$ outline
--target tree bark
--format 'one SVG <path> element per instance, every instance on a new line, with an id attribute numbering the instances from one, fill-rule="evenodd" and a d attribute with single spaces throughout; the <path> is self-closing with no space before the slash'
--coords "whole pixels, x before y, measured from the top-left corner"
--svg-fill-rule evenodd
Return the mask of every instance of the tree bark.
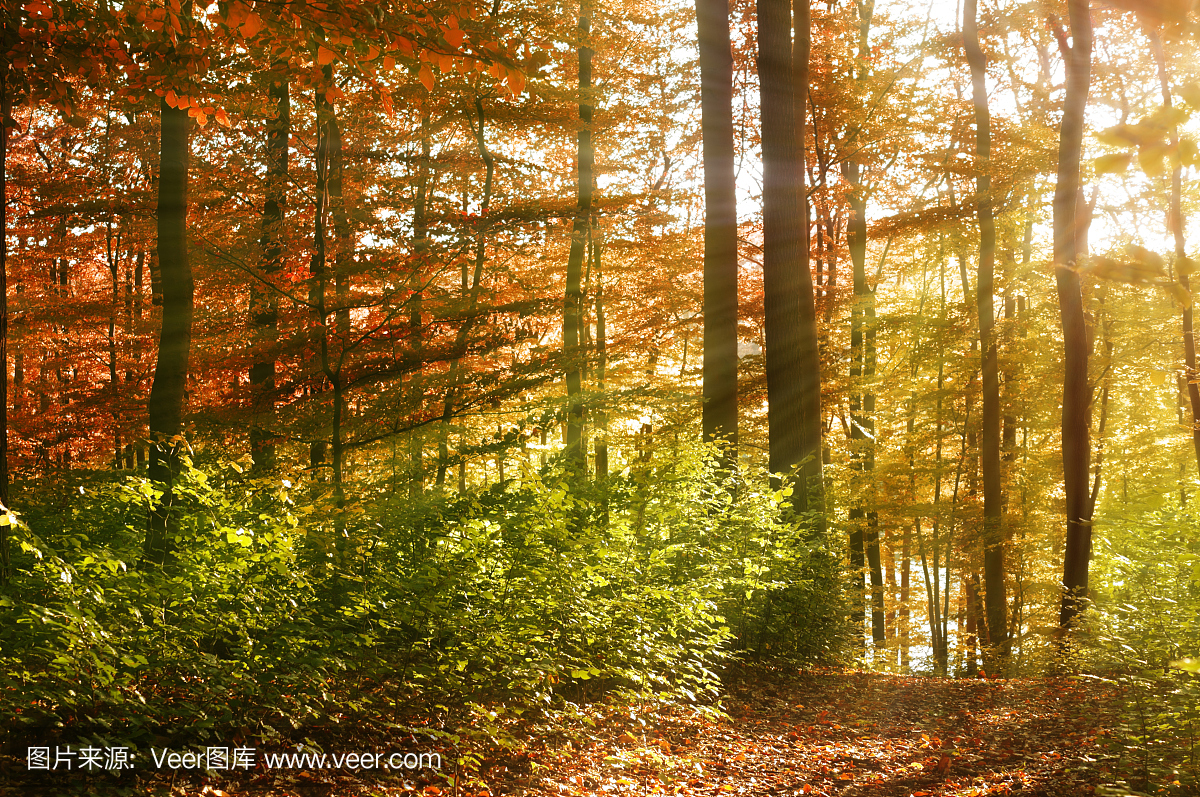
<path id="1" fill-rule="evenodd" d="M 998 358 L 993 305 L 996 232 L 991 194 L 990 163 L 991 128 L 986 83 L 986 59 L 980 44 L 977 16 L 979 0 L 965 0 L 963 29 L 964 45 L 972 79 L 972 97 L 976 127 L 976 199 L 979 234 L 979 253 L 977 279 L 977 314 L 981 359 L 982 393 L 982 443 L 980 452 L 984 494 L 984 582 L 989 651 L 995 651 L 1003 662 L 1008 653 L 1003 524 L 1003 501 L 1000 462 L 1001 450 L 1001 417 Z"/>
<path id="2" fill-rule="evenodd" d="M 790 34 L 792 23 L 790 3 L 785 0 L 758 0 L 757 15 L 763 170 L 763 261 L 766 344 L 765 360 L 768 397 L 769 468 L 793 487 L 791 502 L 794 513 L 806 512 L 810 507 L 810 490 L 819 491 L 820 416 L 806 417 L 804 397 L 815 381 L 819 403 L 819 365 L 815 357 L 815 313 L 802 211 L 803 174 L 795 105 L 794 62 Z M 793 472 L 801 463 L 798 484 Z"/>
<path id="3" fill-rule="evenodd" d="M 583 366 L 582 331 L 583 307 L 582 274 L 587 251 L 588 231 L 592 213 L 592 188 L 594 164 L 594 151 L 591 136 L 593 113 L 591 102 L 591 63 L 593 52 L 589 45 L 592 0 L 581 0 L 577 27 L 578 43 L 579 92 L 578 109 L 580 123 L 577 138 L 577 207 L 573 224 L 571 246 L 567 265 L 563 317 L 563 339 L 568 410 L 565 439 L 565 455 L 568 466 L 581 476 L 585 473 L 587 455 L 583 445 L 584 409 L 582 391 Z"/>
<path id="4" fill-rule="evenodd" d="M 696 0 L 701 76 L 701 96 L 705 207 L 703 406 L 702 427 L 705 442 L 717 442 L 722 446 L 724 466 L 732 469 L 737 457 L 737 357 L 738 269 L 734 132 L 732 111 L 733 89 L 733 69 L 728 0 Z"/>
<path id="5" fill-rule="evenodd" d="M 1091 517 L 1088 508 L 1088 483 L 1090 452 L 1090 386 L 1088 380 L 1088 345 L 1081 284 L 1077 259 L 1077 214 L 1080 191 L 1080 166 L 1084 129 L 1084 116 L 1090 84 L 1092 35 L 1089 0 L 1068 0 L 1071 45 L 1059 31 L 1059 44 L 1066 66 L 1066 83 L 1059 141 L 1056 188 L 1053 204 L 1053 256 L 1064 341 L 1064 383 L 1062 409 L 1062 439 L 1066 509 L 1066 543 L 1064 555 L 1064 594 L 1060 614 L 1060 630 L 1069 631 L 1088 592 L 1088 569 L 1091 551 Z"/>
<path id="6" fill-rule="evenodd" d="M 147 561 L 162 567 L 172 555 L 177 521 L 173 507 L 175 500 L 173 482 L 179 467 L 181 443 L 178 437 L 181 431 L 188 370 L 194 297 L 194 282 L 188 255 L 186 232 L 189 118 L 186 110 L 169 107 L 164 97 L 160 104 L 160 161 L 157 208 L 157 251 L 162 294 L 162 318 L 156 366 L 148 403 L 149 426 L 151 441 L 148 475 L 163 495 L 151 505 L 144 554 Z"/>
<path id="7" fill-rule="evenodd" d="M 851 436 L 856 469 L 865 474 L 873 473 L 875 456 L 874 443 L 874 420 L 875 398 L 871 384 L 875 371 L 875 295 L 867 280 L 866 267 L 867 228 L 865 219 L 866 201 L 860 163 L 857 157 L 845 163 L 843 173 L 852 190 L 848 197 L 851 213 L 847 226 L 847 245 L 852 261 L 854 302 L 851 313 L 851 379 L 858 380 L 851 398 Z M 871 608 L 872 640 L 878 648 L 886 643 L 885 617 L 882 604 L 882 577 L 878 544 L 878 516 L 867 497 L 859 496 L 850 510 L 851 521 L 852 568 L 856 550 L 862 546 L 865 559 L 857 562 L 860 569 L 866 564 L 871 584 Z M 863 81 L 867 76 L 869 54 L 869 34 L 873 13 L 873 2 L 858 3 L 859 29 L 856 81 Z M 869 497 L 869 477 L 864 477 L 862 493 Z"/>
<path id="8" fill-rule="evenodd" d="M 260 237 L 262 274 L 265 281 L 271 282 L 282 269 L 284 221 L 289 163 L 290 119 L 290 98 L 286 64 L 276 63 L 272 69 L 269 95 L 275 105 L 275 117 L 267 121 L 267 171 Z M 272 429 L 274 419 L 276 362 L 274 350 L 278 335 L 278 294 L 269 286 L 254 285 L 251 297 L 250 320 L 257 347 L 258 357 L 250 368 L 249 377 L 254 395 L 254 416 L 250 432 L 250 449 L 255 473 L 272 470 L 276 463 L 276 449 Z"/>
<path id="9" fill-rule="evenodd" d="M 6 510 L 10 507 L 8 456 L 8 359 L 7 348 L 9 319 L 7 297 L 7 183 L 6 179 L 11 103 L 8 81 L 9 65 L 6 61 L 0 68 L 0 375 L 0 460 L 0 502 Z M 10 576 L 10 525 L 0 526 L 0 587 L 7 586 Z"/>

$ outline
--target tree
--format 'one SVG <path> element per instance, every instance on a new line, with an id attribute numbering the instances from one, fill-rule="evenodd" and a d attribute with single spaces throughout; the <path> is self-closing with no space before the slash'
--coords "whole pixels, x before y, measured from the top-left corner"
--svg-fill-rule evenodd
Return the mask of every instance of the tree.
<path id="1" fill-rule="evenodd" d="M 1089 0 L 1068 0 L 1070 44 L 1056 19 L 1051 19 L 1066 68 L 1066 81 L 1058 149 L 1057 180 L 1053 203 L 1053 256 L 1064 344 L 1064 375 L 1062 407 L 1062 454 L 1066 500 L 1066 537 L 1063 578 L 1064 593 L 1059 621 L 1062 631 L 1071 628 L 1088 590 L 1088 566 L 1091 554 L 1091 513 L 1089 509 L 1090 411 L 1091 390 L 1088 379 L 1088 345 L 1078 258 L 1077 212 L 1081 201 L 1080 167 L 1084 130 L 1084 117 L 1091 75 L 1092 30 Z"/>
<path id="2" fill-rule="evenodd" d="M 593 52 L 589 45 L 591 18 L 591 0 L 581 0 L 577 27 L 578 43 L 578 114 L 576 186 L 577 207 L 574 216 L 570 252 L 567 264 L 565 295 L 563 310 L 563 350 L 566 366 L 565 380 L 568 400 L 565 445 L 567 459 L 580 476 L 585 472 L 587 455 L 583 442 L 584 408 L 582 389 L 583 360 L 582 327 L 584 297 L 582 289 L 583 267 L 586 256 L 592 210 L 592 186 L 594 162 L 592 135 L 591 64 Z"/>
<path id="3" fill-rule="evenodd" d="M 194 285 L 187 244 L 188 131 L 191 121 L 185 108 L 171 107 L 165 96 L 160 103 L 161 143 L 157 211 L 157 251 L 162 292 L 162 320 L 154 379 L 147 407 L 152 441 L 149 460 L 149 477 L 163 493 L 149 513 L 145 552 L 147 560 L 160 566 L 166 563 L 173 545 L 172 536 L 175 532 L 173 481 L 180 465 L 183 444 L 180 438 L 191 340 Z"/>
<path id="4" fill-rule="evenodd" d="M 737 459 L 737 295 L 738 266 L 735 163 L 733 117 L 733 64 L 727 0 L 697 0 L 696 7 L 700 57 L 705 206 L 704 239 L 704 324 L 703 433 L 705 441 L 718 441 L 724 446 L 726 465 L 731 467 Z"/>
<path id="5" fill-rule="evenodd" d="M 768 399 L 769 468 L 792 486 L 792 510 L 800 513 L 819 506 L 809 495 L 819 496 L 819 478 L 810 478 L 820 472 L 820 416 L 806 413 L 805 396 L 811 401 L 813 380 L 819 385 L 819 361 L 816 356 L 815 309 L 803 222 L 803 189 L 795 95 L 791 7 L 785 0 L 759 0 L 757 7 L 758 60 L 763 170 L 763 266 L 766 376 Z M 799 467 L 799 481 L 792 473 Z"/>
<path id="6" fill-rule="evenodd" d="M 980 347 L 983 401 L 981 454 L 984 494 L 984 575 L 988 642 L 1003 658 L 1007 653 L 1008 624 L 1005 585 L 1002 488 L 1000 464 L 1001 448 L 999 372 L 993 300 L 996 232 L 991 191 L 991 122 L 986 84 L 986 59 L 980 44 L 978 24 L 978 0 L 965 0 L 963 26 L 964 44 L 971 73 L 976 132 L 976 207 L 979 232 L 977 291 L 977 315 Z"/>

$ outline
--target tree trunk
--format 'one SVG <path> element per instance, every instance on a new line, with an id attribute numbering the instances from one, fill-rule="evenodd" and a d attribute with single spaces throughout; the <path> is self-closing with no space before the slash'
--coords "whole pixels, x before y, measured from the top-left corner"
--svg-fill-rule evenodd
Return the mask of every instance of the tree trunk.
<path id="1" fill-rule="evenodd" d="M 323 367 L 333 389 L 333 408 L 330 446 L 332 483 L 336 508 L 335 529 L 345 562 L 349 542 L 345 527 L 345 495 L 344 491 L 345 463 L 344 427 L 346 418 L 344 367 L 348 349 L 351 345 L 350 295 L 350 270 L 353 260 L 353 244 L 344 193 L 344 152 L 340 123 L 333 105 L 328 103 L 327 133 L 329 144 L 329 155 L 327 188 L 335 243 L 333 277 L 335 301 L 334 315 L 337 344 L 335 358 L 327 347 L 323 348 L 325 359 Z M 326 72 L 327 85 L 334 86 L 332 66 L 327 66 Z"/>
<path id="2" fill-rule="evenodd" d="M 792 24 L 790 4 L 781 0 L 758 0 L 757 15 L 763 169 L 763 262 L 770 471 L 793 485 L 792 510 L 799 513 L 810 509 L 810 489 L 819 490 L 820 417 L 806 418 L 804 399 L 814 380 L 819 391 L 819 364 L 815 359 L 815 313 L 802 208 L 803 176 L 797 121 L 803 117 L 795 112 L 794 62 L 790 32 Z M 793 471 L 802 464 L 799 482 L 795 484 Z"/>
<path id="3" fill-rule="evenodd" d="M 467 301 L 466 316 L 456 335 L 454 352 L 460 352 L 466 347 L 470 332 L 473 327 L 486 256 L 486 240 L 494 177 L 494 160 L 486 141 L 485 114 L 481 97 L 474 98 L 479 128 L 472 127 L 481 158 L 485 165 L 485 180 L 475 244 L 474 269 L 468 284 L 465 264 L 463 268 L 461 288 L 463 299 Z M 448 431 L 448 425 L 454 414 L 458 389 L 461 382 L 461 359 L 456 355 L 450 366 L 450 385 L 443 403 L 442 428 Z M 444 483 L 447 454 L 439 448 L 438 486 Z M 428 138 L 423 141 L 423 151 L 427 160 Z M 421 203 L 425 201 L 422 192 Z"/>
<path id="4" fill-rule="evenodd" d="M 867 280 L 866 267 L 867 228 L 865 215 L 866 203 L 859 154 L 845 163 L 843 173 L 851 189 L 848 199 L 851 212 L 846 235 L 853 271 L 854 302 L 851 315 L 851 378 L 859 377 L 851 399 L 851 436 L 856 469 L 865 474 L 873 473 L 874 466 L 874 420 L 875 398 L 871 384 L 875 370 L 875 296 Z M 878 533 L 878 515 L 871 505 L 869 484 L 872 476 L 863 477 L 861 492 L 850 512 L 854 524 L 851 536 L 859 535 L 862 541 L 871 584 L 871 610 L 872 639 L 877 648 L 886 643 L 885 617 L 882 606 L 882 574 L 879 568 Z M 858 3 L 859 23 L 856 81 L 863 82 L 867 76 L 869 53 L 869 35 L 873 12 L 873 2 Z"/>
<path id="5" fill-rule="evenodd" d="M 1200 387 L 1197 383 L 1196 349 L 1193 322 L 1193 302 L 1188 301 L 1182 311 L 1182 331 L 1185 361 L 1185 377 L 1191 413 L 1190 424 L 1192 428 L 1193 443 L 1198 465 L 1200 468 Z M 1168 231 L 1173 234 L 1176 276 L 1181 287 L 1190 295 L 1189 270 L 1186 265 L 1184 227 L 1181 209 L 1181 187 L 1182 163 L 1177 155 L 1172 157 L 1173 165 L 1167 223 Z M 1147 34 L 1151 41 L 1157 66 L 1164 108 L 1171 109 L 1173 105 L 1165 56 L 1160 37 L 1154 29 L 1147 27 Z M 1177 152 L 1179 144 L 1178 126 L 1173 124 L 1168 131 L 1173 152 Z"/>
<path id="6" fill-rule="evenodd" d="M 577 207 L 573 224 L 571 246 L 567 265 L 563 317 L 563 336 L 566 390 L 568 399 L 568 410 L 565 440 L 565 455 L 568 466 L 581 477 L 586 471 L 586 452 L 583 446 L 584 409 L 582 391 L 583 366 L 582 333 L 583 305 L 582 274 L 587 251 L 588 231 L 592 213 L 592 194 L 594 151 L 591 136 L 593 109 L 591 103 L 591 63 L 593 52 L 589 46 L 592 0 L 581 0 L 577 27 L 578 43 L 579 91 L 578 110 L 580 122 L 577 139 Z"/>
<path id="7" fill-rule="evenodd" d="M 7 205 L 6 178 L 11 102 L 7 77 L 10 66 L 6 62 L 0 69 L 0 502 L 6 510 L 10 507 L 8 457 L 8 357 L 7 352 L 8 330 L 7 275 Z M 0 526 L 0 587 L 7 586 L 10 576 L 9 524 Z"/>
<path id="8" fill-rule="evenodd" d="M 696 0 L 701 76 L 701 94 L 705 205 L 703 405 L 703 434 L 706 442 L 718 441 L 723 447 L 725 468 L 732 468 L 737 458 L 737 358 L 738 270 L 734 135 L 732 112 L 733 70 L 728 0 Z"/>
<path id="9" fill-rule="evenodd" d="M 188 130 L 191 122 L 185 109 L 170 108 L 164 98 L 160 104 L 160 162 L 157 209 L 157 252 L 162 294 L 162 319 L 157 360 L 148 405 L 151 446 L 148 473 L 150 479 L 162 492 L 162 497 L 151 505 L 144 553 L 146 560 L 161 567 L 172 554 L 177 521 L 173 508 L 174 501 L 173 480 L 178 470 L 181 442 L 177 437 L 181 431 L 190 351 L 194 283 L 188 256 L 186 228 L 188 165 Z"/>
<path id="10" fill-rule="evenodd" d="M 1066 67 L 1066 83 L 1058 152 L 1057 179 L 1053 208 L 1053 255 L 1064 340 L 1064 384 L 1062 408 L 1062 439 L 1066 509 L 1066 545 L 1064 555 L 1063 599 L 1060 615 L 1060 629 L 1069 631 L 1088 592 L 1088 569 L 1091 551 L 1091 518 L 1088 508 L 1090 397 L 1086 324 L 1077 259 L 1077 214 L 1080 191 L 1080 165 L 1084 128 L 1084 115 L 1090 83 L 1092 35 L 1089 0 L 1068 0 L 1071 46 L 1060 33 L 1059 41 Z"/>
<path id="11" fill-rule="evenodd" d="M 991 194 L 990 165 L 991 132 L 986 83 L 986 60 L 980 45 L 977 16 L 978 0 L 966 0 L 964 8 L 964 44 L 972 78 L 972 96 L 976 126 L 976 197 L 979 232 L 979 253 L 977 279 L 977 313 L 981 357 L 982 393 L 982 446 L 980 451 L 984 494 L 984 581 L 989 649 L 999 655 L 1001 661 L 1007 658 L 1007 605 L 1005 583 L 1002 486 L 1000 464 L 1001 444 L 999 378 L 997 344 L 994 329 L 994 309 L 993 305 L 996 232 Z"/>
<path id="12" fill-rule="evenodd" d="M 273 66 L 269 94 L 275 105 L 275 118 L 267 121 L 267 171 L 260 237 L 261 255 L 261 270 L 264 282 L 271 283 L 281 270 L 283 263 L 283 239 L 289 160 L 290 121 L 290 99 L 286 64 L 278 63 Z M 278 295 L 270 284 L 262 286 L 255 284 L 251 296 L 250 322 L 256 339 L 258 356 L 250 368 L 249 377 L 254 395 L 254 416 L 250 432 L 250 450 L 255 472 L 269 471 L 276 466 L 276 453 L 273 433 L 276 362 L 274 349 L 278 335 Z"/>
<path id="13" fill-rule="evenodd" d="M 607 360 L 607 335 L 604 299 L 604 283 L 602 265 L 602 249 L 603 239 L 599 226 L 593 225 L 592 257 L 596 280 L 595 306 L 596 322 L 597 389 L 600 397 L 595 416 L 597 431 L 595 439 L 595 468 L 596 478 L 602 481 L 607 479 L 609 470 L 608 449 L 608 417 L 607 400 L 605 396 Z"/>

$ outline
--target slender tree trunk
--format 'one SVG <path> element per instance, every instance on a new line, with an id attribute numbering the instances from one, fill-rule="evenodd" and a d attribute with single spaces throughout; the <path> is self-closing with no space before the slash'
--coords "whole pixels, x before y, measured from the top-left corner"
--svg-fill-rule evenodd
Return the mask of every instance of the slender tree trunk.
<path id="1" fill-rule="evenodd" d="M 169 107 L 164 98 L 160 104 L 160 161 L 157 210 L 157 251 L 162 293 L 162 317 L 157 362 L 148 403 L 149 429 L 152 436 L 148 475 L 163 493 L 150 509 L 144 555 L 147 561 L 160 566 L 166 564 L 173 551 L 177 520 L 173 507 L 175 500 L 173 483 L 179 464 L 181 443 L 177 436 L 181 433 L 188 370 L 194 295 L 194 284 L 188 253 L 186 230 L 189 118 L 186 110 Z"/>
<path id="2" fill-rule="evenodd" d="M 1182 331 L 1185 361 L 1185 376 L 1191 413 L 1190 424 L 1192 428 L 1195 454 L 1200 468 L 1200 387 L 1198 383 L 1196 348 L 1193 323 L 1193 302 L 1188 302 L 1182 310 Z M 1173 165 L 1167 223 L 1168 229 L 1173 235 L 1176 277 L 1181 287 L 1190 294 L 1190 288 L 1185 247 L 1184 227 L 1181 209 L 1181 189 L 1182 163 L 1177 155 L 1171 158 Z M 1169 110 L 1173 106 L 1166 60 L 1159 35 L 1153 28 L 1147 27 L 1147 34 L 1151 41 L 1157 67 L 1164 107 Z M 1179 141 L 1178 126 L 1173 124 L 1168 131 L 1173 152 L 1177 152 Z"/>
<path id="3" fill-rule="evenodd" d="M 875 295 L 867 280 L 866 267 L 867 228 L 865 187 L 862 180 L 862 167 L 859 156 L 845 163 L 843 173 L 851 189 L 848 199 L 851 212 L 847 227 L 847 246 L 852 260 L 854 301 L 851 316 L 851 378 L 859 377 L 851 401 L 851 436 L 855 450 L 855 468 L 866 475 L 874 470 L 874 419 L 875 399 L 872 384 L 875 368 Z M 886 643 L 885 617 L 882 607 L 882 577 L 878 544 L 878 515 L 871 505 L 870 475 L 863 477 L 861 492 L 851 509 L 852 529 L 852 546 L 856 534 L 861 536 L 871 587 L 871 620 L 873 641 L 877 648 Z M 859 35 L 855 81 L 862 84 L 867 77 L 869 56 L 869 36 L 873 13 L 873 0 L 858 3 Z"/>
<path id="4" fill-rule="evenodd" d="M 494 158 L 487 145 L 485 124 L 486 118 L 481 98 L 477 96 L 475 100 L 478 128 L 472 125 L 480 155 L 485 165 L 485 177 L 481 209 L 476 235 L 473 272 L 469 284 L 464 264 L 461 289 L 463 293 L 463 298 L 467 301 L 466 316 L 456 335 L 454 351 L 459 352 L 466 346 L 470 333 L 473 328 L 486 257 L 486 240 L 494 177 Z M 461 381 L 461 361 L 457 356 L 450 366 L 450 385 L 443 403 L 442 428 L 446 430 L 454 414 L 458 391 Z M 437 482 L 440 486 L 444 482 L 447 460 L 440 449 Z"/>
<path id="5" fill-rule="evenodd" d="M 1066 66 L 1066 84 L 1059 143 L 1056 190 L 1053 205 L 1053 255 L 1064 340 L 1064 386 L 1062 408 L 1062 440 L 1066 502 L 1066 546 L 1064 554 L 1064 594 L 1060 616 L 1060 629 L 1069 631 L 1088 592 L 1088 568 L 1091 551 L 1091 519 L 1088 507 L 1090 396 L 1086 323 L 1077 258 L 1077 215 L 1080 191 L 1080 166 L 1084 129 L 1084 115 L 1090 83 L 1092 35 L 1089 0 L 1068 0 L 1071 43 L 1068 47 L 1065 36 L 1060 36 L 1060 46 Z"/>
<path id="6" fill-rule="evenodd" d="M 595 302 L 596 322 L 597 389 L 600 396 L 595 414 L 597 431 L 595 439 L 595 467 L 597 480 L 606 480 L 609 472 L 608 449 L 608 419 L 607 400 L 605 396 L 606 385 L 607 351 L 606 319 L 604 300 L 604 282 L 602 266 L 602 253 L 603 239 L 600 228 L 593 224 L 593 257 L 596 286 Z"/>
<path id="7" fill-rule="evenodd" d="M 806 136 L 806 111 L 808 104 L 811 43 L 811 17 L 810 0 L 794 0 L 793 93 L 796 122 L 798 194 L 800 208 L 799 287 L 800 326 L 798 331 L 801 366 L 799 377 L 800 400 L 804 425 L 800 487 L 804 493 L 807 508 L 817 513 L 815 528 L 823 531 L 825 527 L 822 445 L 823 431 L 821 397 L 820 344 L 814 286 L 810 266 L 811 261 L 809 224 L 810 212 L 805 177 L 807 173 Z"/>
<path id="8" fill-rule="evenodd" d="M 593 116 L 591 93 L 592 82 L 591 65 L 593 50 L 589 47 L 592 0 L 581 0 L 577 28 L 578 42 L 579 90 L 578 112 L 580 122 L 577 139 L 577 207 L 573 225 L 571 246 L 567 266 L 563 318 L 563 336 L 566 390 L 568 399 L 568 410 L 564 453 L 569 467 L 581 478 L 586 472 L 586 453 L 583 444 L 584 409 L 582 391 L 583 366 L 582 333 L 583 306 L 582 275 L 587 252 L 588 230 L 592 214 L 592 192 L 594 157 L 591 128 Z"/>
<path id="9" fill-rule="evenodd" d="M 984 494 L 984 579 L 989 648 L 1005 660 L 1008 654 L 1003 525 L 1003 501 L 1000 462 L 1001 437 L 998 357 L 993 305 L 996 232 L 991 194 L 990 163 L 991 127 L 986 84 L 986 59 L 980 45 L 977 16 L 979 0 L 966 0 L 964 8 L 964 44 L 972 78 L 972 95 L 976 126 L 976 197 L 979 232 L 979 252 L 977 286 L 977 309 L 982 375 L 982 439 L 981 458 Z"/>
<path id="10" fill-rule="evenodd" d="M 308 302 L 313 314 L 313 345 L 316 350 L 318 365 L 323 376 L 329 379 L 328 322 L 327 303 L 326 228 L 329 199 L 328 188 L 328 178 L 330 157 L 330 141 L 327 120 L 331 110 L 322 90 L 319 86 L 314 91 L 317 142 L 315 156 L 316 177 L 314 215 L 314 241 L 313 256 L 311 261 Z M 328 447 L 327 441 L 321 433 L 310 445 L 310 468 L 313 473 L 314 482 L 321 480 L 320 472 L 325 467 Z M 314 392 L 321 389 L 322 385 L 314 388 Z"/>
<path id="11" fill-rule="evenodd" d="M 267 171 L 260 237 L 261 255 L 261 272 L 265 281 L 270 282 L 281 272 L 283 261 L 283 241 L 289 161 L 290 119 L 290 99 L 286 64 L 277 63 L 272 67 L 269 95 L 275 105 L 275 117 L 267 121 Z M 255 472 L 273 470 L 277 461 L 273 434 L 276 361 L 274 349 L 278 335 L 278 294 L 270 287 L 255 284 L 251 296 L 250 322 L 256 339 L 258 357 L 250 368 L 249 377 L 254 395 L 254 416 L 250 432 L 250 448 Z"/>
<path id="12" fill-rule="evenodd" d="M 6 58 L 0 69 L 0 503 L 6 509 L 10 508 L 8 456 L 8 359 L 7 348 L 9 319 L 7 296 L 7 184 L 6 180 L 11 102 L 8 80 L 9 65 Z M 7 586 L 10 576 L 10 550 L 9 537 L 10 525 L 0 526 L 0 587 Z"/>
<path id="13" fill-rule="evenodd" d="M 723 442 L 725 467 L 732 468 L 737 459 L 737 355 L 738 267 L 734 135 L 732 109 L 733 91 L 733 69 L 728 0 L 696 0 L 700 60 L 705 207 L 703 406 L 703 433 L 705 441 Z"/>
<path id="14" fill-rule="evenodd" d="M 340 123 L 333 105 L 328 104 L 328 114 L 329 168 L 327 186 L 335 244 L 333 277 L 335 301 L 334 315 L 337 346 L 335 359 L 327 347 L 322 350 L 325 358 L 323 366 L 333 389 L 333 408 L 330 446 L 331 462 L 331 477 L 337 511 L 335 526 L 338 541 L 343 549 L 343 563 L 347 558 L 345 554 L 349 544 L 345 527 L 345 434 L 346 410 L 344 367 L 351 341 L 350 296 L 350 270 L 353 260 L 352 236 L 344 193 L 344 149 Z M 332 66 L 326 67 L 327 85 L 333 85 Z"/>

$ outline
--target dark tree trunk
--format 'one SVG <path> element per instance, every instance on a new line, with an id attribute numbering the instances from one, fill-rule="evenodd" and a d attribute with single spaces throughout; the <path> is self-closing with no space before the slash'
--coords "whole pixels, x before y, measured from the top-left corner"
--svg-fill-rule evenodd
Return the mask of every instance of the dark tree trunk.
<path id="1" fill-rule="evenodd" d="M 797 123 L 802 117 L 795 109 L 794 58 L 790 35 L 792 20 L 790 4 L 781 0 L 759 0 L 757 7 L 758 59 L 764 176 L 763 191 L 763 259 L 770 470 L 792 484 L 792 510 L 798 513 L 810 509 L 809 487 L 819 491 L 820 416 L 806 417 L 804 398 L 815 382 L 819 403 L 819 365 L 815 357 L 815 314 L 803 215 L 803 173 Z M 794 470 L 803 463 L 798 484 L 794 480 Z"/>
<path id="2" fill-rule="evenodd" d="M 7 248 L 7 206 L 6 177 L 11 103 L 8 81 L 9 64 L 5 63 L 0 69 L 0 375 L 0 452 L 0 502 L 6 510 L 10 507 L 8 458 L 8 358 L 7 351 L 8 329 L 7 276 L 6 264 Z M 10 577 L 9 525 L 0 526 L 0 587 L 6 586 Z"/>
<path id="3" fill-rule="evenodd" d="M 568 466 L 582 476 L 586 469 L 586 452 L 583 446 L 584 409 L 582 391 L 583 366 L 582 329 L 583 309 L 582 274 L 587 251 L 588 230 L 592 212 L 592 190 L 594 163 L 594 152 L 591 134 L 593 111 L 591 103 L 591 63 L 593 52 L 588 45 L 590 30 L 591 0 L 581 0 L 577 30 L 578 42 L 579 91 L 578 110 L 580 123 L 577 140 L 577 207 L 573 225 L 571 246 L 567 266 L 563 318 L 563 336 L 566 390 L 568 399 L 568 411 L 565 439 L 565 454 Z"/>
<path id="4" fill-rule="evenodd" d="M 705 441 L 722 441 L 725 465 L 728 469 L 737 462 L 737 355 L 738 269 L 734 135 L 732 111 L 733 87 L 733 69 L 728 0 L 696 0 L 701 74 L 701 94 L 705 205 L 703 405 L 703 433 Z"/>
<path id="5" fill-rule="evenodd" d="M 271 283 L 281 270 L 283 263 L 283 238 L 289 162 L 290 116 L 290 96 L 285 64 L 276 64 L 272 69 L 269 94 L 275 105 L 275 117 L 267 121 L 267 171 L 260 237 L 262 277 L 265 282 Z M 278 334 L 278 296 L 271 284 L 261 286 L 256 284 L 251 295 L 251 324 L 256 341 L 257 360 L 250 366 L 249 377 L 254 395 L 254 417 L 250 432 L 250 448 L 255 472 L 262 472 L 275 468 L 276 452 L 272 429 L 274 418 L 276 361 L 274 350 Z"/>
<path id="6" fill-rule="evenodd" d="M 173 511 L 174 500 L 173 484 L 180 458 L 182 420 L 189 363 L 194 290 L 194 283 L 188 256 L 186 225 L 188 168 L 188 132 L 190 121 L 186 110 L 170 108 L 164 98 L 160 104 L 161 129 L 157 213 L 157 256 L 162 292 L 162 318 L 157 361 L 148 403 L 149 427 L 151 442 L 148 476 L 163 493 L 150 509 L 144 553 L 147 561 L 160 566 L 166 563 L 173 550 L 177 520 Z"/>
<path id="7" fill-rule="evenodd" d="M 1007 603 L 1005 589 L 1002 482 L 1000 466 L 1001 446 L 999 374 L 993 303 L 996 232 L 991 194 L 990 165 L 991 132 L 986 83 L 986 60 L 980 45 L 977 16 L 978 0 L 966 0 L 964 8 L 964 44 L 972 78 L 972 95 L 976 127 L 976 197 L 979 232 L 979 251 L 977 285 L 977 310 L 981 356 L 982 394 L 982 447 L 980 451 L 984 494 L 984 580 L 989 649 L 999 655 L 1002 660 L 1007 658 Z"/>
<path id="8" fill-rule="evenodd" d="M 1084 115 L 1090 83 L 1092 35 L 1089 0 L 1068 0 L 1071 45 L 1059 30 L 1059 43 L 1066 66 L 1066 83 L 1058 153 L 1057 178 L 1053 208 L 1053 255 L 1064 340 L 1064 384 L 1062 408 L 1062 439 L 1066 509 L 1066 543 L 1064 555 L 1064 595 L 1060 615 L 1060 629 L 1069 631 L 1087 595 L 1091 540 L 1088 482 L 1090 453 L 1090 387 L 1088 379 L 1088 343 L 1080 277 L 1077 260 L 1077 215 L 1080 191 L 1080 166 L 1084 129 Z"/>

